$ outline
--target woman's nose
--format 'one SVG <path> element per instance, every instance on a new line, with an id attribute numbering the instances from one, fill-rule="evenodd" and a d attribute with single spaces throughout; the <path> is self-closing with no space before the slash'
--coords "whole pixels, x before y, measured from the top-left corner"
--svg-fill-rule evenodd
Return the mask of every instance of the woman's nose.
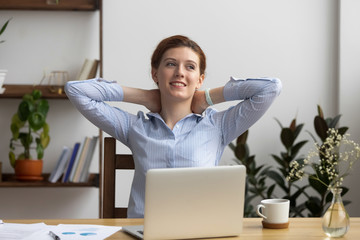
<path id="1" fill-rule="evenodd" d="M 175 76 L 178 77 L 184 77 L 184 70 L 182 66 L 180 64 L 176 69 Z"/>

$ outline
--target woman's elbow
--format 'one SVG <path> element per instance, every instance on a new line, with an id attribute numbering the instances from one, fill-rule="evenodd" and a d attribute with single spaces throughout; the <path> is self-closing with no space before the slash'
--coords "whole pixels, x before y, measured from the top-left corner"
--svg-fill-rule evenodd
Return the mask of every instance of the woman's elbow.
<path id="1" fill-rule="evenodd" d="M 280 95 L 280 94 L 282 90 L 282 84 L 281 80 L 277 78 L 273 78 L 272 81 L 274 88 L 275 94 L 276 96 Z"/>

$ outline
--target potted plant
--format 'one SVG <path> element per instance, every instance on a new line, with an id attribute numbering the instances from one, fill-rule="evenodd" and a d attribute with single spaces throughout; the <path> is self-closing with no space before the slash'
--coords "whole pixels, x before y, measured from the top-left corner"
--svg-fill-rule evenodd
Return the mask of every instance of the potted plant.
<path id="1" fill-rule="evenodd" d="M 41 98 L 42 93 L 38 90 L 33 90 L 32 94 L 25 94 L 20 103 L 17 111 L 13 116 L 11 122 L 11 127 L 12 137 L 10 141 L 10 148 L 9 157 L 11 165 L 14 167 L 16 179 L 21 180 L 42 180 L 42 159 L 44 154 L 44 150 L 48 145 L 50 141 L 49 132 L 49 126 L 46 122 L 47 113 L 49 109 L 49 105 L 47 100 Z M 18 155 L 15 154 L 15 149 L 19 147 L 22 149 Z M 37 158 L 34 158 L 30 153 L 35 152 Z"/>

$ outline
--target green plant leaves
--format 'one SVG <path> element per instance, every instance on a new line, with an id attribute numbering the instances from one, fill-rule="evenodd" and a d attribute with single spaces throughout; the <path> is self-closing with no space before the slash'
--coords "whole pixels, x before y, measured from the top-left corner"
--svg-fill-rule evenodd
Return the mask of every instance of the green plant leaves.
<path id="1" fill-rule="evenodd" d="M 29 124 L 31 128 L 35 131 L 40 130 L 38 129 L 42 128 L 45 123 L 45 117 L 42 113 L 38 112 L 32 112 L 28 118 Z"/>
<path id="2" fill-rule="evenodd" d="M 236 141 L 236 145 L 232 143 L 229 144 L 229 147 L 233 150 L 236 157 L 236 162 L 245 166 L 247 175 L 246 178 L 245 199 L 244 212 L 244 217 L 252 217 L 257 216 L 254 208 L 251 204 L 251 200 L 257 197 L 266 198 L 270 198 L 275 187 L 275 185 L 268 187 L 266 185 L 267 174 L 265 173 L 270 169 L 264 165 L 256 166 L 255 156 L 253 155 L 250 156 L 250 152 L 248 146 L 246 142 L 248 134 L 248 130 L 238 137 Z"/>
<path id="3" fill-rule="evenodd" d="M 317 115 L 314 119 L 314 124 L 315 130 L 317 134 L 323 142 L 327 138 L 327 134 L 328 126 L 325 120 L 322 118 L 318 116 Z"/>
<path id="4" fill-rule="evenodd" d="M 2 35 L 6 29 L 8 25 L 9 21 L 10 23 L 11 17 L 10 19 L 6 21 L 4 25 L 1 27 L 0 31 L 0 35 Z M 6 40 L 0 40 L 0 43 L 2 43 Z"/>
<path id="5" fill-rule="evenodd" d="M 321 200 L 317 197 L 315 197 L 311 196 L 305 203 L 306 206 L 309 211 L 310 211 L 309 216 L 312 217 L 320 217 L 322 216 L 322 212 L 323 206 L 322 208 Z"/>
<path id="6" fill-rule="evenodd" d="M 18 108 L 18 113 L 17 111 L 18 116 L 21 121 L 27 121 L 28 118 L 32 111 L 34 111 L 34 107 L 32 103 L 33 102 L 31 102 L 27 100 L 23 100 L 20 104 Z"/>
<path id="7" fill-rule="evenodd" d="M 234 151 L 236 157 L 242 162 L 243 162 L 246 157 L 248 157 L 249 153 L 248 155 L 248 149 L 246 145 L 240 144 L 241 145 L 236 145 L 235 149 L 235 153 Z"/>
<path id="8" fill-rule="evenodd" d="M 44 131 L 40 134 L 40 143 L 44 149 L 45 148 L 48 146 L 48 145 L 50 141 L 50 136 L 48 134 L 48 127 L 46 130 L 44 127 Z M 47 123 L 46 126 L 48 126 Z"/>
<path id="9" fill-rule="evenodd" d="M 247 140 L 248 135 L 248 131 L 246 131 L 238 137 L 236 142 L 238 146 L 239 144 L 241 145 L 245 145 Z"/>
<path id="10" fill-rule="evenodd" d="M 316 190 L 320 195 L 324 194 L 328 190 L 327 186 L 326 186 L 317 180 L 316 179 L 317 176 L 314 174 L 315 175 L 310 175 L 308 179 L 310 186 Z M 325 180 L 324 178 L 323 180 Z"/>
<path id="11" fill-rule="evenodd" d="M 339 134 L 344 135 L 348 129 L 348 127 L 342 127 L 338 128 L 338 130 Z"/>
<path id="12" fill-rule="evenodd" d="M 44 147 L 42 146 L 40 138 L 36 138 L 36 143 L 37 143 L 36 147 L 37 157 L 38 159 L 42 159 L 44 154 Z"/>
<path id="13" fill-rule="evenodd" d="M 6 29 L 8 24 L 11 19 L 10 19 L 5 22 L 5 23 L 2 27 L 0 31 L 0 36 Z"/>
<path id="14" fill-rule="evenodd" d="M 324 118 L 324 115 L 321 107 L 319 106 L 321 105 L 317 105 L 318 115 L 320 118 Z"/>
<path id="15" fill-rule="evenodd" d="M 283 128 L 281 132 L 281 140 L 283 144 L 286 148 L 287 149 L 289 149 L 293 144 L 295 139 L 293 131 L 289 128 Z"/>
<path id="16" fill-rule="evenodd" d="M 10 151 L 9 153 L 9 157 L 10 163 L 12 167 L 15 167 L 15 161 L 16 163 L 15 155 L 13 151 Z"/>
<path id="17" fill-rule="evenodd" d="M 47 100 L 41 99 L 42 93 L 38 90 L 33 90 L 32 94 L 25 94 L 22 99 L 18 107 L 17 112 L 13 116 L 11 122 L 10 128 L 13 136 L 10 142 L 10 149 L 9 156 L 10 162 L 14 167 L 14 160 L 22 158 L 32 159 L 30 153 L 30 149 L 35 149 L 38 159 L 42 159 L 44 154 L 44 150 L 48 145 L 50 141 L 49 130 L 49 126 L 46 122 L 46 117 L 49 110 L 49 105 Z M 25 150 L 16 158 L 14 153 L 15 147 L 19 145 L 19 141 L 22 146 Z M 34 141 L 35 141 L 36 147 L 32 146 Z M 41 133 L 39 131 L 42 129 Z"/>
<path id="18" fill-rule="evenodd" d="M 296 156 L 300 150 L 308 141 L 306 140 L 299 142 L 292 147 L 291 150 L 291 157 L 292 159 L 296 157 Z"/>
<path id="19" fill-rule="evenodd" d="M 12 118 L 11 122 L 11 126 L 10 127 L 13 137 L 14 140 L 18 139 L 20 129 L 24 126 L 25 122 L 20 120 L 18 115 L 19 114 L 15 113 Z"/>
<path id="20" fill-rule="evenodd" d="M 245 210 L 245 216 L 253 216 L 254 207 L 249 202 L 256 197 L 265 198 L 269 198 L 273 197 L 273 193 L 278 186 L 284 193 L 283 198 L 291 200 L 290 217 L 303 216 L 303 211 L 308 210 L 308 215 L 314 217 L 321 217 L 324 209 L 331 199 L 331 194 L 329 194 L 328 187 L 330 181 L 324 170 L 329 166 L 323 163 L 321 165 L 314 163 L 311 164 L 306 161 L 306 165 L 311 165 L 307 167 L 314 170 L 310 173 L 304 168 L 305 158 L 301 156 L 297 156 L 308 141 L 304 140 L 297 142 L 295 141 L 300 134 L 304 124 L 296 124 L 296 119 L 293 119 L 288 127 L 284 127 L 279 120 L 275 119 L 281 128 L 280 139 L 286 150 L 281 152 L 277 155 L 271 154 L 272 157 L 278 165 L 277 170 L 270 170 L 272 166 L 267 167 L 264 165 L 256 166 L 255 156 L 250 156 L 250 152 L 246 142 L 248 135 L 248 131 L 238 138 L 236 144 L 229 144 L 230 148 L 233 150 L 238 162 L 246 166 L 247 170 L 247 174 Z M 341 115 L 331 118 L 324 118 L 324 113 L 318 104 L 318 115 L 314 117 L 314 126 L 316 134 L 319 136 L 321 141 L 324 142 L 328 136 L 329 127 L 335 128 L 340 119 Z M 307 176 L 308 184 L 300 187 L 294 183 L 303 176 Z M 346 133 L 349 127 L 340 127 L 336 129 L 342 135 Z M 310 186 L 313 189 L 316 196 L 309 195 L 307 191 Z M 308 131 L 313 140 L 320 146 L 324 145 L 319 143 L 312 133 Z M 285 181 L 292 169 L 292 181 Z M 267 179 L 271 179 L 275 184 L 268 186 L 266 185 Z M 308 200 L 298 204 L 298 202 L 302 195 Z M 326 156 L 319 154 L 319 160 L 323 160 Z M 343 195 L 347 192 L 348 188 L 344 188 Z"/>
<path id="21" fill-rule="evenodd" d="M 47 101 L 43 99 L 39 101 L 37 105 L 37 112 L 41 113 L 42 114 L 46 117 L 47 113 L 48 113 L 49 107 L 48 101 Z"/>
<path id="22" fill-rule="evenodd" d="M 32 94 L 31 94 L 34 100 L 37 100 L 41 98 L 42 94 L 43 93 L 39 90 L 35 89 L 36 90 L 33 90 Z"/>
<path id="23" fill-rule="evenodd" d="M 29 148 L 33 138 L 31 134 L 22 132 L 19 133 L 19 138 L 21 142 L 21 143 L 25 148 Z"/>
<path id="24" fill-rule="evenodd" d="M 267 173 L 268 177 L 269 177 L 275 181 L 279 187 L 283 189 L 286 193 L 287 191 L 287 185 L 286 187 L 284 179 L 278 172 L 272 171 L 268 171 Z"/>

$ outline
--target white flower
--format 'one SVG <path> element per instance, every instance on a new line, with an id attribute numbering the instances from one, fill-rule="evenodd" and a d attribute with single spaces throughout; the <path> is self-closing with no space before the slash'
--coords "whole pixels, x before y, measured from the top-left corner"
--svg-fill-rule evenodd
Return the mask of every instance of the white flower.
<path id="1" fill-rule="evenodd" d="M 335 129 L 328 129 L 328 136 L 322 144 L 315 143 L 315 150 L 310 151 L 306 159 L 304 159 L 302 164 L 296 161 L 290 162 L 290 171 L 288 177 L 286 178 L 288 181 L 300 179 L 304 176 L 309 176 L 321 182 L 328 187 L 338 187 L 342 185 L 345 176 L 349 175 L 354 163 L 360 159 L 360 149 L 359 145 L 353 141 L 348 139 L 349 134 L 342 135 Z M 304 171 L 306 167 L 311 167 L 314 171 L 313 173 Z M 321 179 L 327 178 L 329 183 L 328 184 L 320 180 L 320 176 L 318 174 L 322 175 Z"/>

